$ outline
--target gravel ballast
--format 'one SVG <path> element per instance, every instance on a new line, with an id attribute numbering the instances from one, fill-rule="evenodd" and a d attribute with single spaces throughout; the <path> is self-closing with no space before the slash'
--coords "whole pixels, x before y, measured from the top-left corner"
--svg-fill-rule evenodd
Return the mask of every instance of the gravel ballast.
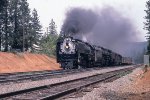
<path id="1" fill-rule="evenodd" d="M 150 95 L 150 87 L 144 87 L 145 85 L 141 88 L 137 87 L 139 80 L 141 80 L 144 76 L 145 73 L 143 72 L 143 68 L 139 67 L 141 68 L 136 68 L 133 72 L 114 81 L 112 82 L 106 83 L 102 83 L 97 86 L 99 88 L 95 88 L 90 92 L 86 92 L 82 97 L 68 98 L 66 99 L 69 100 L 149 100 L 150 96 L 149 93 Z M 142 83 L 144 84 L 144 82 Z"/>
<path id="2" fill-rule="evenodd" d="M 40 86 L 48 85 L 57 83 L 69 80 L 71 80 L 84 77 L 90 76 L 98 74 L 107 72 L 121 69 L 126 68 L 133 67 L 131 66 L 124 66 L 126 67 L 111 68 L 99 70 L 95 70 L 88 72 L 81 73 L 67 76 L 66 77 L 58 78 L 49 79 L 37 81 L 35 81 L 24 83 L 19 83 L 8 85 L 6 85 L 0 86 L 1 89 L 0 94 L 3 94 L 16 91 L 21 90 L 27 89 Z"/>

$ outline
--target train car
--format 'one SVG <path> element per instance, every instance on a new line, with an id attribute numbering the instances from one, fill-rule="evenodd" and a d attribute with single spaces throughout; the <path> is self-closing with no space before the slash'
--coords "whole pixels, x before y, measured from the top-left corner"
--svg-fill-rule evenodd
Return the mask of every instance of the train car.
<path id="1" fill-rule="evenodd" d="M 122 65 L 131 65 L 132 63 L 132 58 L 128 57 L 122 57 Z"/>
<path id="2" fill-rule="evenodd" d="M 118 64 L 117 61 L 117 54 L 115 52 L 111 52 L 111 65 L 114 66 L 112 65 L 117 65 Z"/>
<path id="3" fill-rule="evenodd" d="M 111 61 L 111 51 L 102 47 L 101 46 L 102 50 L 102 66 L 109 66 Z"/>
<path id="4" fill-rule="evenodd" d="M 102 48 L 97 46 L 93 45 L 94 55 L 94 61 L 93 62 L 95 63 L 91 64 L 96 67 L 101 66 L 102 66 L 103 58 L 102 60 L 103 52 Z"/>

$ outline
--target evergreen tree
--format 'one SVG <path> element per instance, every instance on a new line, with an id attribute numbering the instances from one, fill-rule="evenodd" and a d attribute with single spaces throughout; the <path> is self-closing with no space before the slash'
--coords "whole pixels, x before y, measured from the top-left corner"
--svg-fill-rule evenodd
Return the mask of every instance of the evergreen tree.
<path id="1" fill-rule="evenodd" d="M 42 33 L 41 32 L 42 25 L 41 27 L 40 22 L 38 16 L 37 11 L 34 9 L 32 13 L 32 17 L 30 14 L 29 4 L 28 4 L 27 0 L 1 0 L 0 3 L 0 50 L 8 51 L 10 49 L 17 50 L 15 49 L 22 51 L 27 50 L 30 48 L 31 48 L 33 52 L 33 47 L 34 43 L 35 45 L 39 45 L 39 42 L 41 38 Z"/>
<path id="2" fill-rule="evenodd" d="M 2 39 L 3 35 L 3 31 L 4 21 L 4 11 L 2 10 L 0 10 L 0 52 L 2 49 L 1 50 L 2 45 L 3 37 Z M 2 7 L 2 5 L 0 6 Z M 3 8 L 1 8 L 1 9 L 2 9 Z"/>
<path id="3" fill-rule="evenodd" d="M 2 17 L 2 13 L 0 11 L 0 52 L 2 49 L 1 50 L 2 46 L 2 36 L 3 30 L 3 26 L 2 21 L 3 23 Z"/>
<path id="4" fill-rule="evenodd" d="M 11 45 L 12 49 L 19 49 L 22 47 L 20 46 L 19 45 L 19 40 L 20 38 L 19 33 L 18 29 L 19 31 L 19 22 L 18 20 L 19 14 L 18 15 L 19 10 L 18 9 L 19 5 L 18 7 L 19 1 L 20 0 L 12 0 L 11 3 L 10 7 L 11 5 L 10 10 L 10 17 L 12 25 L 12 34 L 11 35 L 12 41 Z"/>
<path id="5" fill-rule="evenodd" d="M 49 27 L 48 33 L 47 33 L 42 37 L 41 42 L 42 51 L 40 52 L 47 54 L 49 56 L 55 56 L 56 54 L 56 43 L 59 36 L 57 34 L 55 22 L 54 23 L 53 18 L 50 23 L 48 29 Z"/>
<path id="6" fill-rule="evenodd" d="M 27 50 L 30 48 L 34 51 L 33 45 L 39 45 L 39 42 L 41 38 L 42 33 L 41 32 L 42 25 L 41 27 L 40 23 L 39 18 L 36 10 L 34 9 L 32 13 L 32 17 L 30 14 L 29 4 L 28 4 L 27 0 L 1 0 L 0 3 L 0 52 L 1 50 L 5 51 L 12 50 L 17 50 L 15 49 L 22 51 Z"/>
<path id="7" fill-rule="evenodd" d="M 41 27 L 40 23 L 37 11 L 36 10 L 35 8 L 32 13 L 31 24 L 31 25 L 30 29 L 31 27 L 30 32 L 31 30 L 29 38 L 30 40 L 30 46 L 32 51 L 34 52 L 35 51 L 35 47 L 34 49 L 33 45 L 37 45 L 38 47 L 41 37 L 42 33 L 41 32 L 42 25 Z"/>
<path id="8" fill-rule="evenodd" d="M 57 28 L 53 19 L 52 18 L 48 28 L 49 29 L 48 32 L 50 34 L 55 34 L 56 36 L 57 33 L 56 28 Z"/>
<path id="9" fill-rule="evenodd" d="M 10 11 L 9 13 L 10 5 L 9 7 L 10 3 L 10 0 L 6 0 L 5 3 L 4 7 L 3 5 L 3 10 L 0 11 L 0 50 L 2 50 L 1 47 L 5 48 L 4 49 L 4 51 L 8 51 L 9 43 L 10 43 L 9 39 L 9 35 L 11 30 L 10 29 L 11 25 L 10 20 Z"/>
<path id="10" fill-rule="evenodd" d="M 56 44 L 58 37 L 57 35 L 51 34 L 46 35 L 46 34 L 42 37 L 41 42 L 41 46 L 42 48 L 41 53 L 43 53 L 49 56 L 55 56 L 56 54 Z"/>
<path id="11" fill-rule="evenodd" d="M 11 3 L 11 19 L 13 26 L 13 33 L 12 37 L 13 39 L 12 48 L 15 49 L 19 49 L 23 51 L 23 49 L 26 49 L 27 51 L 28 47 L 28 43 L 29 45 L 28 39 L 30 27 L 29 29 L 29 23 L 31 18 L 30 13 L 29 4 L 28 5 L 27 0 L 12 0 Z"/>
<path id="12" fill-rule="evenodd" d="M 143 23 L 145 24 L 144 29 L 148 31 L 147 34 L 148 44 L 147 49 L 147 53 L 150 54 L 150 0 L 146 2 L 146 6 L 147 10 L 145 10 L 145 11 L 147 15 L 145 16 L 146 22 Z"/>
<path id="13" fill-rule="evenodd" d="M 0 51 L 2 51 L 3 42 L 4 38 L 3 40 L 4 31 L 4 27 L 5 17 L 5 13 L 6 9 L 5 11 L 6 5 L 7 0 L 1 0 L 0 3 Z"/>
<path id="14" fill-rule="evenodd" d="M 8 41 L 9 43 L 8 37 L 8 33 L 9 35 L 8 30 L 8 19 L 9 21 L 8 9 L 9 1 L 6 1 L 6 6 L 4 7 L 5 9 L 5 15 L 4 24 L 5 30 L 4 28 L 5 36 L 5 49 L 4 50 L 5 52 L 8 51 Z"/>

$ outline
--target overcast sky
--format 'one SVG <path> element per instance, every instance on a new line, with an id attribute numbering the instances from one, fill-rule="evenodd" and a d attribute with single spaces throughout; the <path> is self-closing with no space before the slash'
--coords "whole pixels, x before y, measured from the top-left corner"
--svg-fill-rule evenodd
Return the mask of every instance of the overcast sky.
<path id="1" fill-rule="evenodd" d="M 144 11 L 146 9 L 145 5 L 147 0 L 28 0 L 29 4 L 29 6 L 32 10 L 34 8 L 37 10 L 40 17 L 40 21 L 42 25 L 44 30 L 45 30 L 45 27 L 47 27 L 51 20 L 53 18 L 56 23 L 59 32 L 62 24 L 63 24 L 63 20 L 65 19 L 65 15 L 66 11 L 67 11 L 72 7 L 80 7 L 90 9 L 94 9 L 101 8 L 107 6 L 111 6 L 113 7 L 120 12 L 123 16 L 127 17 L 132 20 L 132 22 L 135 26 L 139 32 L 139 37 L 141 37 L 141 41 L 145 40 L 145 36 L 146 31 L 143 30 L 143 22 L 146 21 L 142 18 L 146 15 Z"/>

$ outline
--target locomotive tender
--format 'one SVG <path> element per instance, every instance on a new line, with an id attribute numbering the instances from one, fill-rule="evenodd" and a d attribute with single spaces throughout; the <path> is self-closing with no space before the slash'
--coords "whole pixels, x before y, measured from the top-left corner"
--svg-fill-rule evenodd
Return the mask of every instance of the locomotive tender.
<path id="1" fill-rule="evenodd" d="M 56 50 L 57 62 L 60 63 L 62 68 L 65 69 L 71 69 L 84 68 L 97 67 L 104 66 L 108 66 L 121 65 L 123 61 L 123 64 L 130 64 L 132 63 L 132 59 L 130 59 L 127 57 L 125 58 L 121 56 L 121 55 L 111 51 L 111 50 L 103 48 L 103 47 L 98 46 L 94 45 L 90 45 L 90 44 L 77 39 L 73 39 L 72 37 L 62 37 L 57 40 Z M 128 61 L 125 60 L 127 59 Z"/>

